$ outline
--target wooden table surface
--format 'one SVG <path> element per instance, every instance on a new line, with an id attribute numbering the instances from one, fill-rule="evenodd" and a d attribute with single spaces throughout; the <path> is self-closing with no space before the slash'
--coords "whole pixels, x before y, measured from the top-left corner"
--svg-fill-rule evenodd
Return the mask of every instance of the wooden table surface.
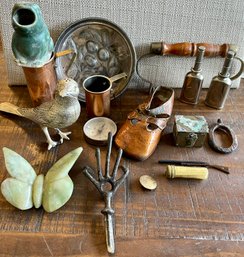
<path id="1" fill-rule="evenodd" d="M 226 155 L 214 152 L 207 143 L 201 148 L 178 148 L 174 145 L 172 135 L 172 117 L 154 154 L 147 160 L 143 162 L 134 161 L 123 157 L 122 161 L 130 170 L 129 177 L 116 193 L 114 201 L 116 235 L 115 233 L 116 252 L 115 256 L 146 256 L 244 256 L 244 157 L 244 85 L 243 80 L 240 89 L 231 91 L 224 109 L 219 111 L 206 107 L 203 102 L 207 90 L 202 91 L 200 103 L 195 107 L 181 103 L 176 99 L 173 114 L 204 115 L 211 126 L 219 117 L 227 124 L 231 126 L 238 136 L 239 147 L 236 152 Z M 55 161 L 62 157 L 66 153 L 79 146 L 83 147 L 84 151 L 70 172 L 71 177 L 74 183 L 74 192 L 67 204 L 60 209 L 52 213 L 46 213 L 42 208 L 23 211 L 18 210 L 10 205 L 0 193 L 0 256 L 107 256 L 103 215 L 101 213 L 104 204 L 98 192 L 82 173 L 82 168 L 86 165 L 95 168 L 94 148 L 85 142 L 82 131 L 83 124 L 86 120 L 85 107 L 82 102 L 82 111 L 79 120 L 68 129 L 72 131 L 71 140 L 47 152 L 44 134 L 37 125 L 25 119 L 6 114 L 0 114 L 0 148 L 8 147 L 17 152 L 29 161 L 38 174 L 45 174 Z M 156 163 L 160 159 L 193 160 L 206 161 L 211 163 L 229 166 L 231 170 L 229 176 L 209 168 L 209 179 L 201 181 L 177 179 L 169 180 L 164 175 L 166 166 Z M 111 118 L 120 126 L 125 119 L 127 114 L 146 99 L 147 94 L 138 90 L 127 90 L 123 95 L 112 102 L 112 111 Z M 30 106 L 29 96 L 26 87 L 8 87 L 3 57 L 1 52 L 0 70 L 1 80 L 0 102 L 7 101 L 20 106 Z M 139 185 L 139 177 L 145 174 L 150 175 L 156 179 L 158 186 L 155 191 L 146 191 Z M 1 183 L 8 176 L 1 151 L 0 156 L 0 179 Z M 113 159 L 116 155 L 116 150 L 114 146 L 112 153 Z M 102 156 L 105 156 L 106 148 L 102 148 Z M 176 89 L 176 98 L 180 94 Z"/>

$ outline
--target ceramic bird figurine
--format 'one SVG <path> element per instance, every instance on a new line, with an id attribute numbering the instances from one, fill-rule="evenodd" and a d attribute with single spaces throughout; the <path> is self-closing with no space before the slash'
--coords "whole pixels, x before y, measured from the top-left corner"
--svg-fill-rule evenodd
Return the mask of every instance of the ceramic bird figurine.
<path id="1" fill-rule="evenodd" d="M 59 129 L 68 127 L 75 123 L 79 117 L 80 113 L 80 104 L 78 100 L 79 90 L 77 82 L 69 78 L 58 81 L 57 88 L 55 94 L 54 99 L 50 101 L 42 103 L 40 106 L 33 108 L 24 108 L 16 106 L 10 103 L 6 102 L 0 104 L 0 111 L 1 111 L 17 115 L 31 120 L 39 125 L 43 131 L 47 139 L 48 146 L 48 150 L 54 147 L 58 144 L 63 143 L 63 139 L 69 140 L 68 136 L 72 132 L 63 132 Z M 48 128 L 53 128 L 57 131 L 61 138 L 59 142 L 53 141 L 49 135 Z"/>

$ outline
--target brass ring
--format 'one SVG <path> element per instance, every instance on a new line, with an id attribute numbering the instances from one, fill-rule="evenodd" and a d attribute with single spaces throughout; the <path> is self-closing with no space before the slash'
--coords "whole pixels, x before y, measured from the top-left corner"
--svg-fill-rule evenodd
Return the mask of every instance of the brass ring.
<path id="1" fill-rule="evenodd" d="M 209 145 L 215 150 L 219 152 L 227 154 L 228 153 L 230 153 L 236 150 L 238 146 L 237 136 L 236 135 L 232 129 L 228 126 L 224 125 L 221 120 L 222 119 L 218 119 L 216 124 L 214 124 L 211 128 L 210 126 L 209 135 Z M 218 145 L 217 144 L 215 139 L 215 135 L 214 135 L 216 130 L 220 130 L 229 135 L 232 141 L 232 143 L 230 147 L 222 147 Z"/>

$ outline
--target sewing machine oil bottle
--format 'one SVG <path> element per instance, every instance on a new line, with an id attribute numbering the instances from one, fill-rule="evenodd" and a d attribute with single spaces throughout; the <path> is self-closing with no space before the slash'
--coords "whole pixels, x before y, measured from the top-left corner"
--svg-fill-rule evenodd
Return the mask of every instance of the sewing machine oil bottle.
<path id="1" fill-rule="evenodd" d="M 225 59 L 223 67 L 221 71 L 217 76 L 213 77 L 210 86 L 205 100 L 205 104 L 210 107 L 217 109 L 221 109 L 223 108 L 229 92 L 232 83 L 232 79 L 230 77 L 230 69 L 232 65 L 234 56 L 236 54 L 232 51 L 229 51 Z"/>
<path id="2" fill-rule="evenodd" d="M 198 49 L 194 67 L 191 70 L 191 71 L 186 74 L 181 93 L 179 100 L 185 103 L 194 105 L 198 103 L 200 92 L 202 87 L 203 79 L 202 71 L 201 66 L 205 50 L 205 47 L 199 45 Z"/>

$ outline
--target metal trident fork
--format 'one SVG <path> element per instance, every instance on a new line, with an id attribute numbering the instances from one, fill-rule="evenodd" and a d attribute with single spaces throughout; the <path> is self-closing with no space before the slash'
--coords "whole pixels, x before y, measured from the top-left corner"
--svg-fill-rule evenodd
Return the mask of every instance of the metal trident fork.
<path id="1" fill-rule="evenodd" d="M 98 173 L 97 178 L 94 171 L 87 165 L 82 171 L 88 178 L 96 187 L 103 197 L 105 204 L 105 208 L 101 211 L 104 216 L 105 223 L 106 229 L 106 237 L 107 251 L 112 254 L 115 252 L 114 233 L 114 215 L 115 211 L 113 210 L 112 205 L 113 197 L 119 187 L 123 182 L 129 173 L 129 169 L 124 167 L 125 166 L 120 166 L 123 173 L 121 177 L 116 180 L 118 170 L 123 151 L 122 149 L 119 149 L 115 163 L 113 169 L 111 176 L 110 173 L 110 161 L 112 146 L 112 135 L 109 131 L 108 138 L 108 148 L 106 157 L 105 170 L 105 175 L 103 175 L 101 164 L 101 159 L 100 148 L 96 148 L 97 171 Z"/>

